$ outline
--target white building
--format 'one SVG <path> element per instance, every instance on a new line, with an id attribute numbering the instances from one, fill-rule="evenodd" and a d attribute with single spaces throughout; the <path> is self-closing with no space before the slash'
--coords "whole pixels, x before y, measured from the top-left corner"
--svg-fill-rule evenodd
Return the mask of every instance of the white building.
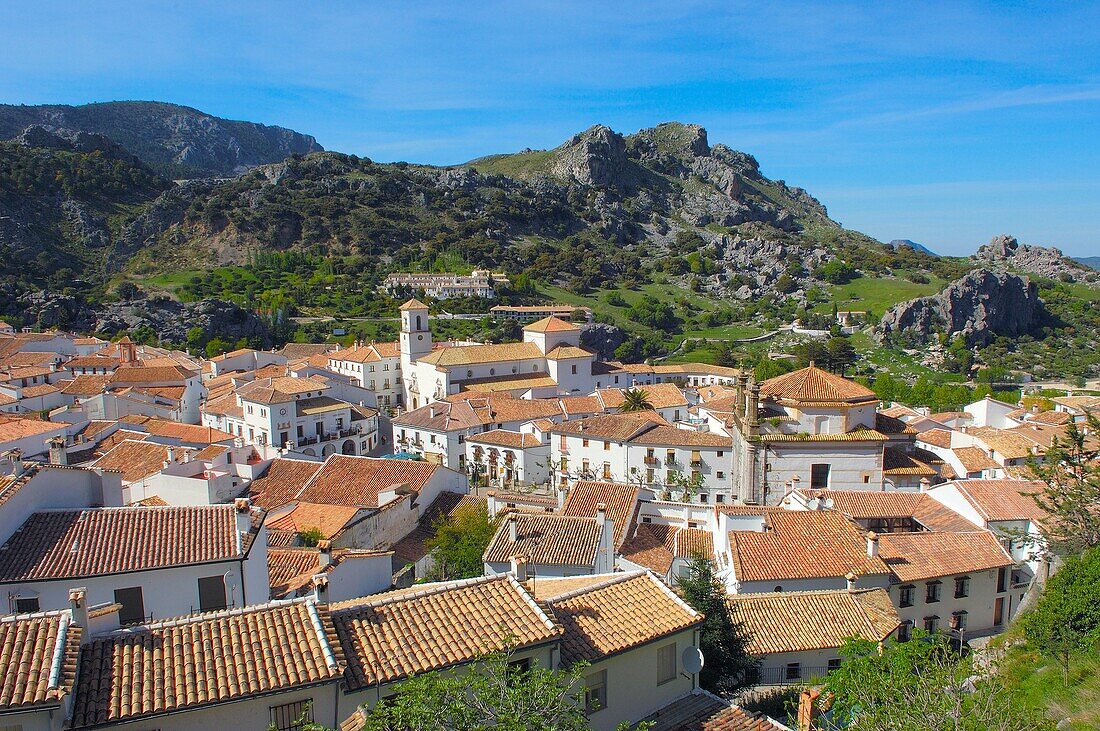
<path id="1" fill-rule="evenodd" d="M 350 377 L 361 387 L 375 394 L 378 406 L 389 407 L 404 405 L 404 394 L 400 343 L 371 343 L 367 344 L 356 344 L 353 348 L 341 349 L 328 354 L 328 368 L 334 372 Z"/>
<path id="2" fill-rule="evenodd" d="M 508 284 L 508 277 L 502 273 L 494 273 L 488 270 L 474 270 L 470 275 L 463 275 L 447 273 L 395 273 L 387 275 L 384 285 L 385 291 L 393 296 L 421 291 L 428 297 L 441 300 L 462 297 L 495 298 L 495 287 Z"/>
<path id="3" fill-rule="evenodd" d="M 551 446 L 533 433 L 495 429 L 490 431 L 466 437 L 465 467 L 490 486 L 511 489 L 521 487 L 548 484 L 551 476 Z"/>

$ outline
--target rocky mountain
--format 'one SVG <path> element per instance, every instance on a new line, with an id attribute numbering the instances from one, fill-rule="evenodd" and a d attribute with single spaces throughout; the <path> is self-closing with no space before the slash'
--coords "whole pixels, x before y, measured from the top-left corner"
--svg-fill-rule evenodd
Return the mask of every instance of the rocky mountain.
<path id="1" fill-rule="evenodd" d="M 280 127 L 218 118 L 188 107 L 157 102 L 123 101 L 72 106 L 64 105 L 0 105 L 0 140 L 17 138 L 27 127 L 34 126 L 98 134 L 113 140 L 159 173 L 172 179 L 235 175 L 254 166 L 278 162 L 293 154 L 306 154 L 323 150 L 313 137 Z"/>
<path id="2" fill-rule="evenodd" d="M 884 314 L 876 331 L 881 341 L 900 340 L 912 343 L 926 342 L 937 332 L 963 337 L 968 345 L 986 345 L 998 335 L 1018 336 L 1029 332 L 1039 325 L 1044 315 L 1044 309 L 1036 284 L 1026 277 L 1003 271 L 976 269 L 948 286 L 939 294 L 898 303 Z"/>
<path id="3" fill-rule="evenodd" d="M 1020 244 L 1015 237 L 1008 235 L 995 236 L 988 244 L 981 246 L 971 259 L 980 265 L 1008 269 L 1067 282 L 1085 281 L 1094 282 L 1100 281 L 1100 276 L 1084 265 L 1064 255 L 1059 249 Z"/>
<path id="4" fill-rule="evenodd" d="M 907 247 L 919 252 L 927 254 L 931 256 L 937 256 L 935 253 L 923 245 L 908 239 L 894 239 L 887 243 L 892 248 L 896 250 L 900 247 Z"/>

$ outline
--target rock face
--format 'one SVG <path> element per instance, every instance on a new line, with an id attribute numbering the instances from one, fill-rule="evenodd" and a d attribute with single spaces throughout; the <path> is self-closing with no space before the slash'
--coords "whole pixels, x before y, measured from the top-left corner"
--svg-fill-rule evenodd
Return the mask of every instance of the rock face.
<path id="1" fill-rule="evenodd" d="M 1097 275 L 1086 267 L 1067 257 L 1058 249 L 1020 244 L 1014 236 L 1002 235 L 993 238 L 989 243 L 979 248 L 971 259 L 983 265 L 1000 268 L 1009 268 L 1047 278 L 1073 282 L 1080 281 L 1097 281 Z"/>
<path id="2" fill-rule="evenodd" d="M 596 125 L 581 133 L 574 136 L 556 150 L 555 158 L 550 168 L 551 175 L 567 180 L 572 180 L 585 185 L 606 186 L 623 185 L 632 182 L 636 176 L 628 161 L 623 137 L 606 126 Z"/>
<path id="3" fill-rule="evenodd" d="M 616 349 L 626 341 L 627 333 L 618 326 L 602 323 L 592 323 L 582 326 L 580 336 L 580 342 L 582 346 L 597 353 L 601 360 L 612 360 Z"/>
<path id="4" fill-rule="evenodd" d="M 940 294 L 899 303 L 885 313 L 876 332 L 881 340 L 898 337 L 924 343 L 937 331 L 963 336 L 968 345 L 986 345 L 998 335 L 1016 336 L 1030 331 L 1040 323 L 1045 311 L 1036 285 L 1027 278 L 1009 272 L 977 269 L 947 286 Z"/>
<path id="5" fill-rule="evenodd" d="M 0 139 L 12 139 L 21 135 L 26 128 L 34 125 L 102 135 L 117 143 L 158 172 L 173 179 L 233 175 L 257 165 L 278 162 L 293 154 L 304 154 L 323 150 L 313 137 L 284 128 L 218 118 L 184 106 L 154 102 L 109 102 L 79 106 L 57 105 L 28 106 L 0 105 Z"/>

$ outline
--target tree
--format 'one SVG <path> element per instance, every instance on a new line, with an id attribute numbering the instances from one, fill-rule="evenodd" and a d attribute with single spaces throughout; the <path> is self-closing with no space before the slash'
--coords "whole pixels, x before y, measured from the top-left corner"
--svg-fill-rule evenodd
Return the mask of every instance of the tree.
<path id="1" fill-rule="evenodd" d="M 831 370 L 839 371 L 841 375 L 845 375 L 847 371 L 858 359 L 856 351 L 849 338 L 842 336 L 830 338 L 826 343 L 826 361 Z"/>
<path id="2" fill-rule="evenodd" d="M 489 519 L 487 507 L 482 503 L 461 506 L 437 522 L 435 535 L 427 541 L 434 563 L 428 577 L 436 580 L 468 578 L 482 576 L 484 569 L 482 557 L 497 528 L 496 522 Z"/>
<path id="3" fill-rule="evenodd" d="M 705 616 L 700 632 L 700 648 L 704 657 L 704 666 L 700 674 L 699 683 L 705 689 L 716 693 L 729 692 L 747 685 L 760 660 L 750 656 L 747 650 L 750 636 L 742 624 L 733 620 L 728 609 L 726 589 L 716 576 L 712 562 L 704 556 L 697 556 L 688 564 L 687 575 L 677 579 L 677 586 L 686 603 Z"/>
<path id="4" fill-rule="evenodd" d="M 1063 682 L 1068 686 L 1070 663 L 1075 654 L 1093 652 L 1100 646 L 1100 546 L 1086 550 L 1081 556 L 1070 556 L 1056 574 L 1049 579 L 1034 609 L 1021 617 L 1021 624 L 1030 644 L 1058 661 L 1063 670 Z"/>
<path id="5" fill-rule="evenodd" d="M 567 670 L 556 670 L 533 666 L 527 669 L 519 669 L 511 663 L 513 656 L 505 651 L 490 654 L 461 669 L 431 672 L 412 677 L 400 684 L 395 695 L 381 701 L 366 714 L 365 731 L 480 731 L 484 729 L 502 729 L 506 731 L 586 731 L 590 728 L 584 707 L 583 686 L 585 664 L 579 663 Z"/>
<path id="6" fill-rule="evenodd" d="M 797 358 L 798 368 L 806 368 L 811 362 L 819 363 L 825 365 L 828 361 L 828 353 L 826 349 L 826 345 L 822 342 L 817 340 L 810 340 L 793 347 L 794 354 Z"/>
<path id="7" fill-rule="evenodd" d="M 620 412 L 635 412 L 653 410 L 654 408 L 646 392 L 640 389 L 634 388 L 623 391 L 623 401 L 620 407 Z"/>
<path id="8" fill-rule="evenodd" d="M 856 275 L 856 270 L 850 265 L 839 259 L 833 259 L 819 267 L 815 271 L 815 275 L 820 278 L 831 284 L 837 285 L 844 284 L 852 280 Z"/>
<path id="9" fill-rule="evenodd" d="M 1053 721 L 1033 711 L 1020 707 L 998 677 L 978 665 L 971 655 L 962 657 L 952 649 L 949 638 L 939 634 L 928 635 L 918 630 L 909 642 L 889 642 L 880 649 L 879 643 L 853 638 L 841 648 L 842 666 L 826 676 L 824 696 L 831 704 L 825 717 L 819 720 L 822 729 L 852 731 L 1054 731 Z"/>
<path id="10" fill-rule="evenodd" d="M 1074 421 L 1067 424 L 1065 439 L 1054 438 L 1041 464 L 1031 461 L 1030 469 L 1035 479 L 1043 483 L 1043 487 L 1033 496 L 1040 507 L 1050 515 L 1042 525 L 1044 547 L 1050 554 L 1064 556 L 1079 554 L 1092 547 L 1100 546 L 1100 470 L 1094 464 L 1100 453 L 1095 435 L 1100 428 L 1100 419 L 1089 413 L 1086 424 L 1089 436 Z"/>

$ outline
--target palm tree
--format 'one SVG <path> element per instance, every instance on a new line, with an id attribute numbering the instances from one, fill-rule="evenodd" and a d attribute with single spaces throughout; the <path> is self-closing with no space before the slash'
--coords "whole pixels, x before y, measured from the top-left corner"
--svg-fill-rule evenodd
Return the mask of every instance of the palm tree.
<path id="1" fill-rule="evenodd" d="M 620 407 L 620 412 L 633 412 L 653 410 L 654 406 L 650 402 L 646 393 L 639 389 L 628 389 L 623 392 L 623 401 Z"/>

